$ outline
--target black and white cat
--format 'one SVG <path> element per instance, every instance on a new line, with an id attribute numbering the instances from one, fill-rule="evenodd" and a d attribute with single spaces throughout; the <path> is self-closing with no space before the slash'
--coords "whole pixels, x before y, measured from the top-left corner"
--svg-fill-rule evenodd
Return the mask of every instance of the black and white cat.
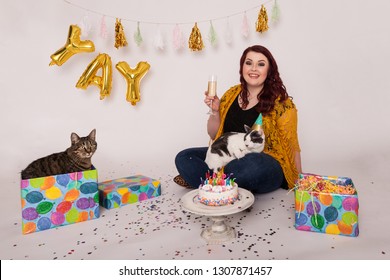
<path id="1" fill-rule="evenodd" d="M 235 159 L 239 159 L 243 157 L 247 154 L 256 152 L 259 153 L 263 151 L 265 139 L 263 131 L 252 130 L 249 126 L 245 125 L 245 129 L 246 133 L 232 132 L 225 133 L 211 144 L 207 152 L 205 161 L 210 169 L 211 169 L 215 172 L 217 172 L 232 160 Z"/>

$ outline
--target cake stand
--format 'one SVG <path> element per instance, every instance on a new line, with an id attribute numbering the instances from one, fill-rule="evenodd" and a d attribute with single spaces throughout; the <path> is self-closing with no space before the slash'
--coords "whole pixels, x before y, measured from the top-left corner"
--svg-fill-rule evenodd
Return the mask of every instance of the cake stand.
<path id="1" fill-rule="evenodd" d="M 211 227 L 202 230 L 201 235 L 209 244 L 220 244 L 236 237 L 235 230 L 224 222 L 227 215 L 236 214 L 250 207 L 254 202 L 254 195 L 249 191 L 238 187 L 239 198 L 235 203 L 222 206 L 206 206 L 198 201 L 198 190 L 194 190 L 189 192 L 182 197 L 182 207 L 189 212 L 199 215 L 211 217 L 212 223 Z"/>

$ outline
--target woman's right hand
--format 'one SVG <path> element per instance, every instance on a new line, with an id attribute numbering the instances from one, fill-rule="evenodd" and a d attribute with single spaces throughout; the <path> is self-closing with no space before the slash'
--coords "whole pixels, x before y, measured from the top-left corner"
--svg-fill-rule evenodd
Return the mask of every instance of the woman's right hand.
<path id="1" fill-rule="evenodd" d="M 213 96 L 208 96 L 208 90 L 207 92 L 206 90 L 205 95 L 204 103 L 215 112 L 219 112 L 220 100 L 217 95 Z"/>

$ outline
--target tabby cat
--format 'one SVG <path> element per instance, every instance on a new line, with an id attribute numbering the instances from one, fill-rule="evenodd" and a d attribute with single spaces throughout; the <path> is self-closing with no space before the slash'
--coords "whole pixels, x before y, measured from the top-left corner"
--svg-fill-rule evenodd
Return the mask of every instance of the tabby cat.
<path id="1" fill-rule="evenodd" d="M 97 148 L 97 144 L 95 140 L 96 131 L 94 128 L 87 137 L 80 137 L 75 133 L 71 133 L 71 146 L 63 152 L 55 153 L 45 157 L 36 160 L 29 164 L 21 173 L 22 179 L 27 179 L 62 174 L 70 173 L 78 171 L 83 171 L 91 169 L 92 165 L 91 158 Z"/>
<path id="2" fill-rule="evenodd" d="M 246 133 L 233 132 L 229 132 L 225 133 L 211 144 L 207 152 L 205 161 L 210 169 L 217 172 L 232 160 L 237 159 L 244 157 L 247 153 L 259 153 L 263 151 L 264 147 L 264 141 L 265 139 L 263 131 L 252 130 L 249 126 L 245 125 L 245 129 Z"/>

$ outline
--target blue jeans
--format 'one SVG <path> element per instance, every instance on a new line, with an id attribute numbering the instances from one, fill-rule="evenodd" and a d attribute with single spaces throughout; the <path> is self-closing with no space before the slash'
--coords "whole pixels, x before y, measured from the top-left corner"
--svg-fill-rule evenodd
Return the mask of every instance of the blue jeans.
<path id="1" fill-rule="evenodd" d="M 224 171 L 225 174 L 233 173 L 233 176 L 239 187 L 252 191 L 254 193 L 265 193 L 273 191 L 281 187 L 286 183 L 282 169 L 278 161 L 272 157 L 264 153 L 250 153 L 242 158 L 233 160 L 225 166 Z M 181 176 L 191 187 L 196 188 L 198 187 L 201 181 L 201 176 L 204 180 L 206 172 L 210 170 L 205 162 L 204 162 L 208 147 L 199 147 L 186 149 L 178 153 L 175 159 L 176 168 Z"/>

